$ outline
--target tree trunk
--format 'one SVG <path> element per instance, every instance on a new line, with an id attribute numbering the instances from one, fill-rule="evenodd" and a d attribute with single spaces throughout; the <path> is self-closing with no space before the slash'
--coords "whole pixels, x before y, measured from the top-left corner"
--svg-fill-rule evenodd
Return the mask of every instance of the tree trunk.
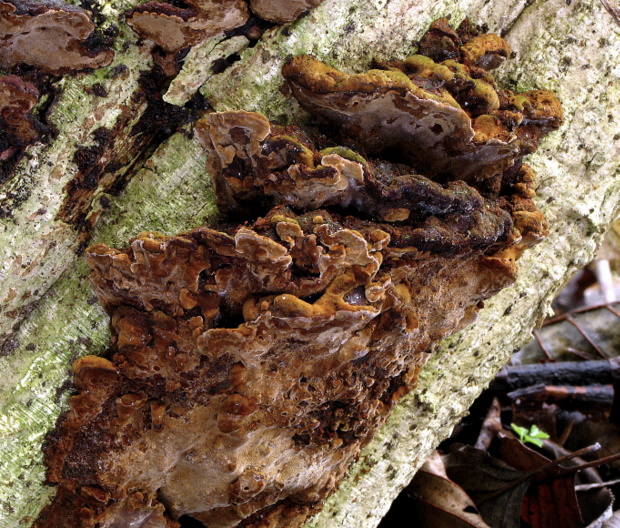
<path id="1" fill-rule="evenodd" d="M 363 71 L 373 60 L 403 58 L 414 51 L 415 42 L 433 19 L 448 15 L 456 25 L 466 16 L 507 38 L 517 56 L 499 70 L 500 80 L 516 91 L 544 88 L 556 91 L 567 115 L 560 130 L 549 135 L 529 161 L 538 175 L 537 203 L 552 225 L 549 237 L 519 259 L 520 276 L 516 283 L 489 301 L 475 324 L 444 342 L 422 371 L 418 387 L 404 399 L 321 512 L 307 522 L 306 527 L 375 527 L 399 491 L 405 486 L 428 454 L 451 430 L 513 352 L 530 339 L 531 330 L 548 313 L 551 299 L 572 274 L 591 260 L 605 230 L 617 215 L 620 181 L 620 29 L 598 0 L 507 0 L 499 3 L 485 0 L 329 0 L 292 25 L 268 30 L 253 48 L 245 37 L 217 37 L 194 47 L 162 99 L 172 105 L 196 104 L 198 91 L 216 111 L 239 109 L 258 111 L 278 121 L 304 118 L 298 106 L 280 93 L 281 67 L 287 56 L 308 53 L 348 71 Z M 174 233 L 207 224 L 217 216 L 212 187 L 205 169 L 206 155 L 187 127 L 168 137 L 158 131 L 155 110 L 175 108 L 153 100 L 144 79 L 153 65 L 148 41 L 141 45 L 120 14 L 137 2 L 128 0 L 101 0 L 98 5 L 109 22 L 121 25 L 113 64 L 89 74 L 67 75 L 54 84 L 56 96 L 45 117 L 59 132 L 49 143 L 32 145 L 0 192 L 2 218 L 0 303 L 1 370 L 0 403 L 0 528 L 29 526 L 53 491 L 43 484 L 42 441 L 66 406 L 72 361 L 84 354 L 103 353 L 109 340 L 107 317 L 94 299 L 87 281 L 88 270 L 80 255 L 84 245 L 102 242 L 119 247 L 143 229 Z M 241 57 L 220 73 L 213 73 L 212 62 L 238 53 Z M 95 171 L 98 187 L 88 190 L 74 183 Z M 90 145 L 93 163 L 80 164 L 80 154 Z M 104 143 L 94 131 L 103 127 L 113 132 Z"/>

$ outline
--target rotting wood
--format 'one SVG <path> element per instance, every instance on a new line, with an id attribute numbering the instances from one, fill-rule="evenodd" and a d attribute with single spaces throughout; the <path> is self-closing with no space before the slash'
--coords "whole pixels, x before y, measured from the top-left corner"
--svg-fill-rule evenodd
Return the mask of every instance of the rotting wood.
<path id="1" fill-rule="evenodd" d="M 583 386 L 563 385 L 550 385 L 538 384 L 532 386 L 521 388 L 508 393 L 507 396 L 513 401 L 521 400 L 521 407 L 530 408 L 538 408 L 545 404 L 550 404 L 559 403 L 562 407 L 567 407 L 580 405 L 584 408 L 605 408 L 609 410 L 613 402 L 614 394 L 614 388 L 612 384 L 604 385 L 587 385 Z"/>

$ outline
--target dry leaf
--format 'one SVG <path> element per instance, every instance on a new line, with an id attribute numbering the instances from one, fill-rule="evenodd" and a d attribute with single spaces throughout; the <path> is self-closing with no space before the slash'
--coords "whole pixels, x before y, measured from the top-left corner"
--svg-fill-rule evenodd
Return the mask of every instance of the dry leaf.
<path id="1" fill-rule="evenodd" d="M 520 510 L 522 501 L 532 477 L 527 472 L 516 470 L 503 462 L 492 457 L 488 453 L 460 444 L 454 444 L 446 464 L 448 476 L 466 491 L 476 504 L 481 515 L 485 522 L 494 528 L 520 528 Z"/>
<path id="2" fill-rule="evenodd" d="M 443 477 L 420 469 L 416 475 L 409 488 L 410 495 L 416 502 L 419 514 L 425 528 L 490 528 L 478 513 L 474 503 L 464 490 L 453 482 Z"/>

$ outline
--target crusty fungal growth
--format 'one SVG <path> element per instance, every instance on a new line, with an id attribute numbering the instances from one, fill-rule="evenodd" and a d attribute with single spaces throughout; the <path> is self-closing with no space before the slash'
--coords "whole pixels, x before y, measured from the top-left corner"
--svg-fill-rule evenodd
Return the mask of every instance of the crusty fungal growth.
<path id="1" fill-rule="evenodd" d="M 510 214 L 496 204 L 486 201 L 476 189 L 461 181 L 454 181 L 443 186 L 423 176 L 409 173 L 401 166 L 384 161 L 372 162 L 343 147 L 330 147 L 319 150 L 298 127 L 271 125 L 262 115 L 245 112 L 227 112 L 212 115 L 195 125 L 198 136 L 209 151 L 209 173 L 213 175 L 219 208 L 227 212 L 249 215 L 259 206 L 264 209 L 283 204 L 302 211 L 334 206 L 349 211 L 359 217 L 377 222 L 397 223 L 399 235 L 418 250 L 449 251 L 489 247 L 510 233 L 511 223 Z M 516 196 L 511 196 L 510 203 L 522 210 L 523 204 L 516 205 Z M 389 232 L 393 226 L 381 226 Z M 393 237 L 392 244 L 402 243 Z M 532 203 L 523 194 L 520 198 Z"/>
<path id="2" fill-rule="evenodd" d="M 57 74 L 89 68 L 97 68 L 108 65 L 113 57 L 113 51 L 106 49 L 90 49 L 86 40 L 95 28 L 86 10 L 55 0 L 0 0 L 0 67 L 9 68 L 24 63 L 34 66 L 48 73 Z"/>
<path id="3" fill-rule="evenodd" d="M 99 244 L 87 250 L 93 287 L 111 318 L 112 340 L 107 358 L 88 356 L 72 365 L 77 393 L 45 445 L 48 481 L 58 486 L 57 496 L 35 523 L 35 528 L 179 528 L 179 517 L 191 516 L 211 528 L 253 527 L 296 528 L 332 493 L 363 446 L 367 444 L 398 401 L 414 387 L 420 369 L 439 341 L 472 322 L 483 301 L 514 281 L 519 254 L 546 234 L 546 220 L 533 204 L 534 176 L 516 153 L 500 176 L 500 184 L 493 190 L 474 172 L 470 182 L 432 180 L 399 161 L 361 155 L 314 130 L 272 124 L 259 114 L 244 112 L 213 113 L 197 124 L 196 133 L 209 153 L 209 166 L 222 209 L 249 220 L 242 225 L 214 228 L 203 227 L 174 236 L 145 232 L 134 239 L 121 251 Z M 543 111 L 526 97 L 519 102 L 530 120 Z M 365 77 L 383 86 L 392 78 L 381 72 Z M 385 148 L 393 150 L 393 131 L 386 127 Z M 418 112 L 423 127 L 435 126 L 425 113 Z M 367 94 L 377 93 L 373 85 L 366 85 Z M 381 155 L 378 141 L 372 155 Z"/>
<path id="4" fill-rule="evenodd" d="M 175 237 L 146 233 L 133 240 L 129 249 L 120 252 L 99 244 L 88 251 L 96 291 L 112 317 L 113 340 L 111 360 L 86 357 L 74 365 L 77 394 L 70 401 L 71 410 L 47 444 L 48 480 L 60 484 L 56 500 L 35 525 L 40 527 L 125 526 L 171 527 L 185 513 L 213 528 L 233 527 L 262 509 L 268 517 L 274 504 L 286 511 L 281 527 L 297 526 L 333 490 L 358 452 L 386 417 L 393 405 L 411 388 L 432 344 L 471 321 L 482 300 L 513 281 L 516 269 L 511 261 L 468 248 L 429 253 L 408 245 L 408 231 L 317 209 L 300 215 L 280 205 L 252 225 L 229 233 L 203 228 Z M 500 239 L 512 239 L 510 220 L 496 226 Z M 431 223 L 425 228 L 431 238 L 437 227 Z"/>
<path id="5" fill-rule="evenodd" d="M 448 60 L 463 62 L 468 66 L 480 67 L 486 70 L 494 69 L 501 65 L 509 56 L 511 52 L 510 47 L 507 42 L 497 35 L 493 34 L 480 35 L 476 28 L 472 26 L 468 19 L 464 20 L 456 31 L 451 27 L 447 19 L 443 18 L 433 22 L 420 41 L 418 53 L 425 56 L 438 63 Z"/>
<path id="6" fill-rule="evenodd" d="M 514 164 L 515 160 L 534 151 L 540 138 L 562 122 L 562 109 L 554 94 L 544 89 L 518 94 L 499 88 L 487 70 L 498 66 L 510 53 L 509 45 L 496 35 L 480 35 L 466 22 L 456 31 L 452 30 L 445 19 L 434 22 L 432 29 L 421 39 L 420 53 L 405 60 L 379 64 L 379 68 L 360 74 L 345 74 L 309 56 L 296 56 L 282 69 L 293 94 L 305 109 L 339 125 L 342 140 L 370 154 L 393 149 L 428 176 L 468 180 L 485 180 L 490 191 L 497 192 L 502 184 L 502 174 Z"/>
<path id="7" fill-rule="evenodd" d="M 193 45 L 200 41 L 244 24 L 249 17 L 249 11 L 245 0 L 188 0 L 188 8 L 180 8 L 167 3 L 153 1 L 137 6 L 127 14 L 127 21 L 138 34 L 153 41 L 166 51 L 171 52 Z"/>
<path id="8" fill-rule="evenodd" d="M 25 82 L 17 76 L 9 75 L 0 77 L 0 161 L 4 161 L 16 151 L 36 141 L 39 135 L 36 127 L 34 118 L 27 113 L 37 104 L 39 92 L 31 83 Z"/>
<path id="9" fill-rule="evenodd" d="M 271 21 L 282 24 L 295 20 L 299 15 L 316 7 L 321 4 L 323 0 L 250 0 L 250 6 L 253 12 L 262 18 Z"/>
<path id="10" fill-rule="evenodd" d="M 512 166 L 501 175 L 501 185 L 497 192 L 489 192 L 485 181 L 478 182 L 479 189 L 459 179 L 441 184 L 412 171 L 410 167 L 384 160 L 366 159 L 348 148 L 336 146 L 317 148 L 308 135 L 296 126 L 284 127 L 270 123 L 263 115 L 249 112 L 225 112 L 213 114 L 197 123 L 195 130 L 203 145 L 210 152 L 208 170 L 214 181 L 218 206 L 224 212 L 248 216 L 261 209 L 265 210 L 277 205 L 285 205 L 301 211 L 333 206 L 363 219 L 389 223 L 380 227 L 393 234 L 393 222 L 397 227 L 400 237 L 418 250 L 448 252 L 458 250 L 488 248 L 511 234 L 510 251 L 516 259 L 520 252 L 545 237 L 548 229 L 546 221 L 533 202 L 535 179 L 532 169 L 516 157 Z M 328 143 L 326 139 L 312 133 L 313 140 Z"/>
<path id="11" fill-rule="evenodd" d="M 187 7 L 181 8 L 165 2 L 151 1 L 133 8 L 127 15 L 127 20 L 130 25 L 140 36 L 152 40 L 167 52 L 174 52 L 226 31 L 242 26 L 249 18 L 251 9 L 253 13 L 268 21 L 282 24 L 294 20 L 300 15 L 318 6 L 324 0 L 298 0 L 278 1 L 250 0 L 250 5 L 244 0 L 186 0 Z"/>

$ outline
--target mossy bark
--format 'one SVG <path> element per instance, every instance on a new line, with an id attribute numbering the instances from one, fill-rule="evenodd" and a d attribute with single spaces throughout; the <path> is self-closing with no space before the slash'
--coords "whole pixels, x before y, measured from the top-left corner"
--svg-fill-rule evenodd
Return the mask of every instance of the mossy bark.
<path id="1" fill-rule="evenodd" d="M 185 104 L 198 89 L 215 110 L 240 109 L 261 111 L 276 120 L 304 119 L 300 108 L 281 94 L 280 66 L 289 56 L 305 52 L 350 71 L 363 70 L 372 60 L 403 57 L 415 50 L 415 41 L 434 18 L 450 15 L 456 24 L 465 16 L 505 36 L 518 56 L 502 68 L 499 76 L 513 89 L 549 88 L 557 92 L 567 113 L 563 128 L 549 136 L 529 161 L 539 176 L 538 204 L 552 224 L 549 238 L 521 258 L 519 281 L 489 302 L 474 325 L 445 342 L 423 370 L 418 388 L 400 405 L 323 510 L 306 524 L 310 527 L 373 527 L 428 453 L 446 435 L 513 352 L 529 339 L 533 326 L 548 312 L 551 299 L 564 282 L 591 258 L 605 230 L 617 214 L 620 197 L 620 63 L 620 31 L 598 0 L 503 1 L 467 0 L 326 0 L 320 7 L 291 26 L 269 30 L 254 48 L 242 40 L 217 38 L 192 51 L 163 98 L 171 104 Z M 12 180 L 0 189 L 11 216 L 2 219 L 1 323 L 4 346 L 0 364 L 0 528 L 29 525 L 53 490 L 44 487 L 40 449 L 44 436 L 65 408 L 71 361 L 83 354 L 104 352 L 108 339 L 107 318 L 94 299 L 86 279 L 87 269 L 78 253 L 83 241 L 125 245 L 130 237 L 145 229 L 173 233 L 211 222 L 217 215 L 202 150 L 186 128 L 158 145 L 156 139 L 139 145 L 129 132 L 147 108 L 138 96 L 140 75 L 153 67 L 148 46 L 140 45 L 127 27 L 122 29 L 113 66 L 86 75 L 68 76 L 57 83 L 57 97 L 48 117 L 58 126 L 58 136 L 47 145 L 32 145 Z M 86 232 L 58 218 L 70 179 L 76 176 L 75 152 L 92 140 L 91 132 L 101 126 L 118 129 L 118 137 L 105 155 L 124 160 L 117 176 L 129 182 L 122 191 L 110 195 L 111 180 L 104 181 L 90 196 L 85 216 L 92 220 Z M 113 20 L 134 2 L 101 1 L 102 14 Z M 212 74 L 211 61 L 237 52 L 242 57 L 222 73 Z M 85 90 L 98 82 L 109 96 L 83 99 Z M 126 78 L 113 77 L 120 64 L 128 66 Z"/>

